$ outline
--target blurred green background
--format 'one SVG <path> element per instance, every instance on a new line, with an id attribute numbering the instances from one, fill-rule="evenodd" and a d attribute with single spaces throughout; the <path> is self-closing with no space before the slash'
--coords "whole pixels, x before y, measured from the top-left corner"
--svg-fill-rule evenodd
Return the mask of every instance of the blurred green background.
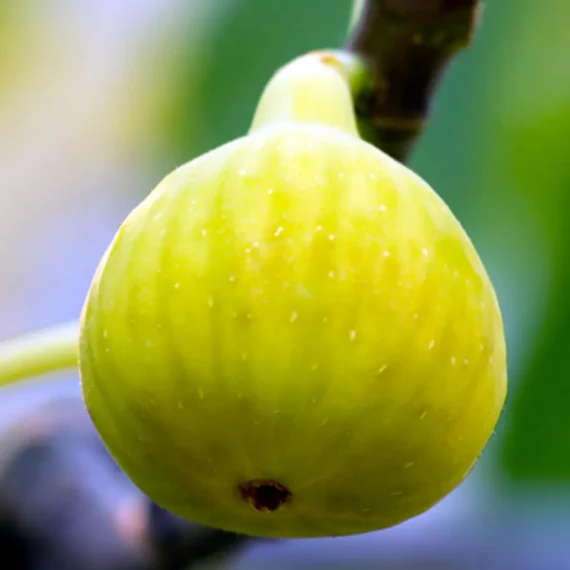
<path id="1" fill-rule="evenodd" d="M 174 167 L 246 131 L 261 90 L 277 66 L 310 49 L 342 46 L 351 8 L 351 0 L 122 0 L 84 0 L 3 0 L 0 5 L 0 337 L 6 337 L 78 315 L 93 269 L 113 233 L 127 212 Z M 489 568 L 570 569 L 570 404 L 570 376 L 567 360 L 570 349 L 570 233 L 566 222 L 570 209 L 570 170 L 567 153 L 570 136 L 570 3 L 559 0 L 487 1 L 474 45 L 457 59 L 441 85 L 429 126 L 410 163 L 448 202 L 473 239 L 496 285 L 504 314 L 509 346 L 510 391 L 507 407 L 491 444 L 467 483 L 427 515 L 382 535 L 321 545 L 266 546 L 229 567 L 241 568 L 355 568 L 381 568 L 454 569 Z M 26 387 L 25 395 L 11 390 L 5 419 L 47 390 L 46 385 Z M 61 379 L 59 390 L 75 390 L 76 377 Z"/>

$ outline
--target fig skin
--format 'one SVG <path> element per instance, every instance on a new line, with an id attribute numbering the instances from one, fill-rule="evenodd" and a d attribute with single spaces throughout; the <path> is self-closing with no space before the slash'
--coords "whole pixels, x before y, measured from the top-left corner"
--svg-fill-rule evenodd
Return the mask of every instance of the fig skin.
<path id="1" fill-rule="evenodd" d="M 506 398 L 506 352 L 502 319 L 492 284 L 470 240 L 447 206 L 420 177 L 359 138 L 350 121 L 286 120 L 263 120 L 246 136 L 199 157 L 174 171 L 128 216 L 100 263 L 82 313 L 80 368 L 85 404 L 105 444 L 133 482 L 160 505 L 197 523 L 250 535 L 293 538 L 359 534 L 392 526 L 428 510 L 463 481 L 492 434 Z M 274 508 L 262 508 L 243 490 L 251 482 L 286 491 Z"/>

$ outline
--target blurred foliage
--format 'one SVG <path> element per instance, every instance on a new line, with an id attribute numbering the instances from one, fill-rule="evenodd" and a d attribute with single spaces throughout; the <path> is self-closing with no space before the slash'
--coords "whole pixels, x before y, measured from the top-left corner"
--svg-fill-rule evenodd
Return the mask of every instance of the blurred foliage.
<path id="1" fill-rule="evenodd" d="M 26 78 L 26 67 L 33 65 L 34 61 L 30 43 L 37 47 L 42 34 L 37 21 L 29 17 L 29 13 L 26 7 L 26 2 L 0 2 L 0 104 L 4 103 L 3 99 L 13 91 L 13 86 Z"/>
<path id="2" fill-rule="evenodd" d="M 526 214 L 518 223 L 518 234 L 534 233 L 541 244 L 540 263 L 527 265 L 527 280 L 547 280 L 548 287 L 544 292 L 542 319 L 532 329 L 533 343 L 529 348 L 529 361 L 522 375 L 522 384 L 510 402 L 510 420 L 505 440 L 503 460 L 509 473 L 518 478 L 547 482 L 570 481 L 570 373 L 568 367 L 568 351 L 570 347 L 570 280 L 568 215 L 570 211 L 570 172 L 567 149 L 570 136 L 570 68 L 568 57 L 570 47 L 567 24 L 570 13 L 570 5 L 566 2 L 537 2 L 523 0 L 516 14 L 505 14 L 504 38 L 501 45 L 503 68 L 494 76 L 497 82 L 493 96 L 495 133 L 493 137 L 503 179 L 511 181 L 503 208 L 508 209 L 508 202 L 520 201 Z M 524 249 L 519 255 L 526 256 Z"/>

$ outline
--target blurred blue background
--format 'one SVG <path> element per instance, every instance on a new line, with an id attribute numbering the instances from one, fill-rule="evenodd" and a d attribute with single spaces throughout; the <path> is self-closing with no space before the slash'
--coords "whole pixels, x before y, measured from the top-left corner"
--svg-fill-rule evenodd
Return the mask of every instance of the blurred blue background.
<path id="1" fill-rule="evenodd" d="M 569 260 L 570 170 L 567 151 L 570 138 L 570 3 L 559 0 L 487 1 L 474 45 L 458 58 L 442 84 L 427 131 L 410 162 L 448 202 L 473 239 L 496 286 L 504 314 L 508 338 L 510 386 L 508 403 L 496 434 L 476 469 L 463 485 L 429 513 L 391 530 L 355 538 L 263 544 L 249 548 L 228 562 L 231 570 L 300 569 L 475 570 L 486 569 L 570 570 L 570 267 Z M 98 259 L 124 217 L 169 171 L 199 154 L 245 132 L 263 85 L 278 66 L 311 49 L 343 45 L 351 6 L 351 0 L 82 0 L 1 0 L 0 15 L 0 339 L 77 317 Z M 0 420 L 4 426 L 46 398 L 78 394 L 77 378 L 73 375 L 2 390 Z"/>

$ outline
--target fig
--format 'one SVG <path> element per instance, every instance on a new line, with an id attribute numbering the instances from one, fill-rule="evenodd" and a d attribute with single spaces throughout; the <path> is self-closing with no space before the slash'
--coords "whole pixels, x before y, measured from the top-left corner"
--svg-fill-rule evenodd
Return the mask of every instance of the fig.
<path id="1" fill-rule="evenodd" d="M 278 70 L 264 89 L 249 133 L 175 169 L 128 215 L 99 264 L 82 311 L 80 341 L 81 384 L 87 409 L 107 448 L 134 483 L 159 505 L 196 523 L 249 535 L 294 538 L 349 535 L 387 528 L 427 511 L 463 481 L 491 437 L 505 401 L 507 387 L 505 339 L 500 307 L 489 277 L 469 237 L 442 199 L 417 175 L 359 137 L 350 82 L 341 56 L 321 51 L 298 58 Z"/>

